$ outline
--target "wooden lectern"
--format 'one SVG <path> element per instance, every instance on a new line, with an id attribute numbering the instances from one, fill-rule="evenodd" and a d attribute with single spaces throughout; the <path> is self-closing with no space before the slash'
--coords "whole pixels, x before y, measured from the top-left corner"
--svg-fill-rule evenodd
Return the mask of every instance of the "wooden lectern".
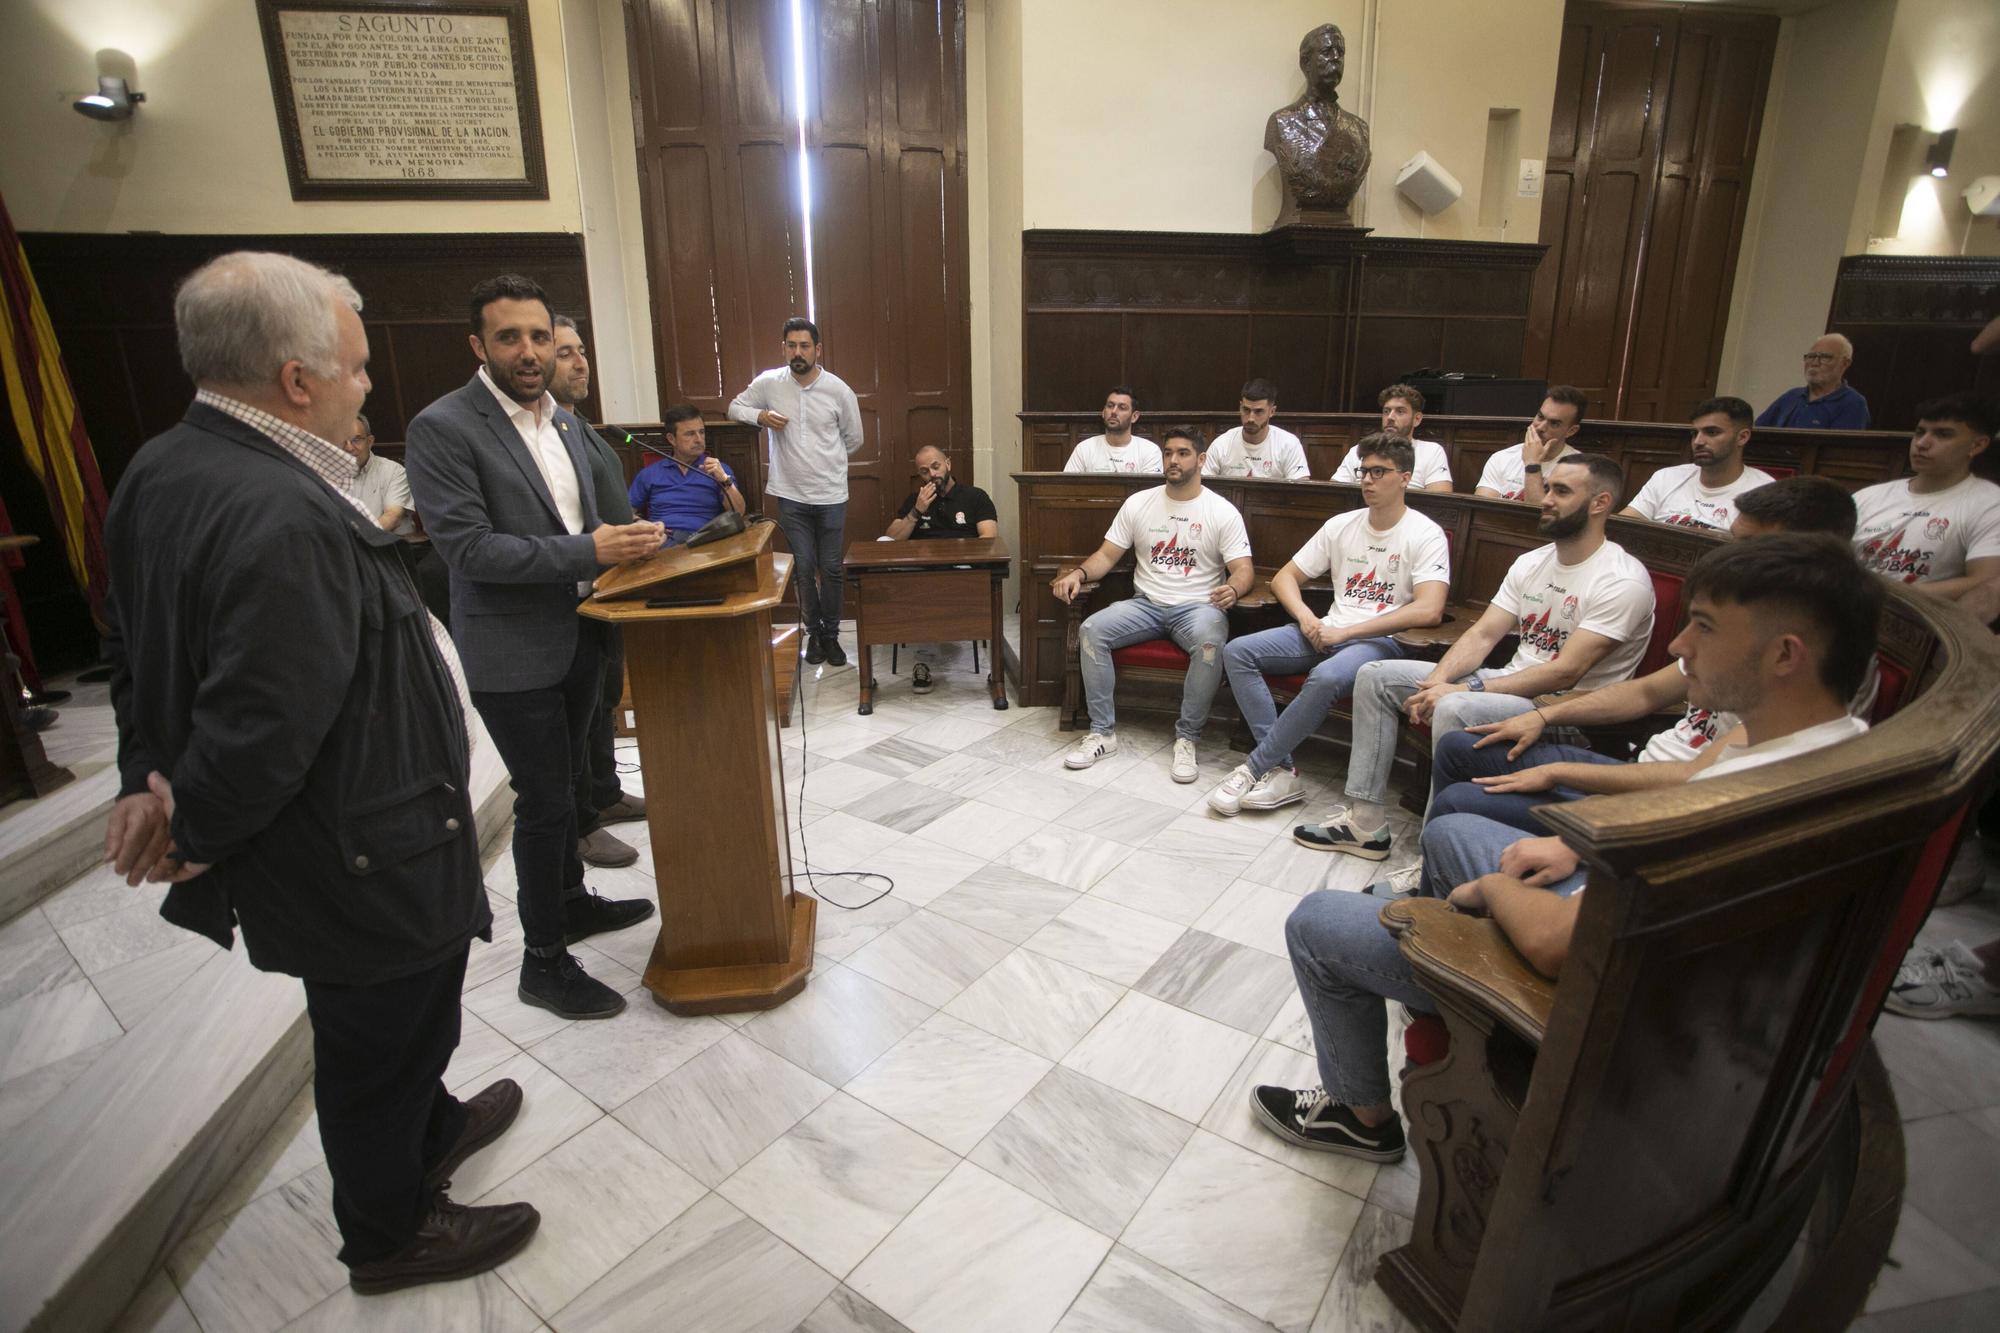
<path id="1" fill-rule="evenodd" d="M 622 627 L 642 766 L 648 780 L 648 822 L 661 925 L 643 981 L 659 1003 L 676 1014 L 695 1015 L 772 1008 L 803 990 L 813 962 L 817 900 L 792 890 L 770 610 L 782 600 L 792 557 L 771 552 L 774 525 L 762 522 L 735 536 L 694 549 L 674 548 L 606 572 L 579 613 Z"/>

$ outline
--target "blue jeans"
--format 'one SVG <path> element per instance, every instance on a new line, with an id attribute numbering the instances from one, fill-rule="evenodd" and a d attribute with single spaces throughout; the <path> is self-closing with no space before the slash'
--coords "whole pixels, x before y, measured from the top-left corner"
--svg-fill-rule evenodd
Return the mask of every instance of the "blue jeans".
<path id="1" fill-rule="evenodd" d="M 1369 662 L 1403 656 L 1403 649 L 1387 636 L 1342 643 L 1330 654 L 1313 646 L 1298 626 L 1289 624 L 1230 641 L 1224 649 L 1224 666 L 1234 697 L 1256 743 L 1247 765 L 1259 779 L 1274 769 L 1293 767 L 1293 750 L 1317 729 L 1332 709 L 1350 695 L 1356 674 Z M 1264 675 L 1306 674 L 1305 686 L 1279 715 Z"/>
<path id="2" fill-rule="evenodd" d="M 1457 813 L 1478 815 L 1535 834 L 1546 830 L 1530 813 L 1535 807 L 1582 798 L 1586 793 L 1565 787 L 1531 794 L 1487 792 L 1471 779 L 1513 773 L 1533 766 L 1559 762 L 1609 764 L 1624 762 L 1586 748 L 1539 741 L 1528 748 L 1517 760 L 1506 759 L 1510 744 L 1495 743 L 1481 750 L 1474 745 L 1482 737 L 1460 731 L 1438 737 L 1433 749 L 1434 796 L 1426 813 L 1426 820 Z"/>
<path id="3" fill-rule="evenodd" d="M 1222 649 L 1228 638 L 1226 614 L 1206 601 L 1169 607 L 1155 604 L 1140 596 L 1108 606 L 1087 618 L 1081 626 L 1079 651 L 1081 672 L 1092 732 L 1109 736 L 1115 729 L 1114 691 L 1116 675 L 1111 653 L 1115 648 L 1168 637 L 1191 658 L 1184 681 L 1182 711 L 1174 729 L 1178 738 L 1198 740 L 1222 676 Z"/>
<path id="4" fill-rule="evenodd" d="M 1367 663 L 1356 677 L 1351 708 L 1352 738 L 1345 790 L 1350 801 L 1384 804 L 1405 702 L 1434 668 L 1434 664 L 1424 660 L 1390 660 Z M 1429 718 L 1433 746 L 1446 735 L 1476 725 L 1498 721 L 1533 708 L 1532 699 L 1491 691 L 1459 691 L 1442 696 Z M 1431 795 L 1439 790 L 1434 771 Z"/>
<path id="5" fill-rule="evenodd" d="M 831 638 L 838 636 L 844 592 L 844 525 L 846 502 L 828 505 L 807 503 L 777 496 L 777 521 L 794 558 L 793 574 L 800 599 L 801 621 L 806 633 Z"/>

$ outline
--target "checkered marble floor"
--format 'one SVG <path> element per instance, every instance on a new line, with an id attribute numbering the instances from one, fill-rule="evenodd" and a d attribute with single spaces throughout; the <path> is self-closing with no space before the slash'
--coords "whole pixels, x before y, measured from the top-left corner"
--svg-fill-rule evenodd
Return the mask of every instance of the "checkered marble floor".
<path id="1" fill-rule="evenodd" d="M 1290 1148 L 1251 1123 L 1247 1088 L 1318 1081 L 1281 934 L 1286 915 L 1303 892 L 1360 889 L 1385 868 L 1297 847 L 1288 828 L 1328 804 L 1332 752 L 1313 751 L 1305 805 L 1222 821 L 1202 799 L 1238 760 L 1213 725 L 1194 785 L 1170 781 L 1171 729 L 1160 719 L 1128 719 L 1116 755 L 1081 773 L 1064 769 L 1053 709 L 993 710 L 962 649 L 923 698 L 877 659 L 882 685 L 872 717 L 855 714 L 855 669 L 808 669 L 802 713 L 783 734 L 794 853 L 821 902 L 816 973 L 803 995 L 767 1014 L 681 1019 L 654 1005 L 639 983 L 654 933 L 651 924 L 578 947 L 587 967 L 634 1001 L 613 1021 L 566 1023 L 514 999 L 519 943 L 510 858 L 492 864 L 496 941 L 474 947 L 466 986 L 463 1041 L 447 1081 L 467 1094 L 503 1075 L 527 1091 L 521 1121 L 461 1170 L 452 1193 L 463 1202 L 533 1201 L 545 1222 L 527 1251 L 482 1279 L 362 1300 L 344 1286 L 309 1089 L 126 1317 L 123 1329 L 647 1330 L 963 1333 L 1405 1328 L 1370 1276 L 1379 1255 L 1407 1238 L 1417 1185 L 1412 1163 L 1386 1168 Z M 1911 1188 L 1904 1229 L 1864 1326 L 1880 1329 L 1987 1326 L 2000 1290 L 2000 1241 L 1983 1225 L 2000 1171 L 2000 1025 L 1882 1020 L 1910 1135 Z M 1938 913 L 1926 937 L 1984 939 L 2000 931 L 1992 896 Z M 645 854 L 636 868 L 591 876 L 612 897 L 654 894 Z M 1399 816 L 1396 867 L 1414 850 L 1414 823 Z M 613 830 L 645 851 L 646 828 Z"/>

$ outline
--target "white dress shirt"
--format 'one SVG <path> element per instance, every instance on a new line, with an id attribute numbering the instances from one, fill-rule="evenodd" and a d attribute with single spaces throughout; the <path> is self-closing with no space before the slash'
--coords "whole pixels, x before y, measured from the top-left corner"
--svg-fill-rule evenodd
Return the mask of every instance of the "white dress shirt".
<path id="1" fill-rule="evenodd" d="M 546 390 L 534 407 L 523 406 L 500 391 L 482 363 L 477 376 L 504 409 L 535 463 L 550 492 L 559 514 L 569 533 L 580 534 L 583 530 L 581 486 L 576 467 L 554 423 L 555 401 Z"/>

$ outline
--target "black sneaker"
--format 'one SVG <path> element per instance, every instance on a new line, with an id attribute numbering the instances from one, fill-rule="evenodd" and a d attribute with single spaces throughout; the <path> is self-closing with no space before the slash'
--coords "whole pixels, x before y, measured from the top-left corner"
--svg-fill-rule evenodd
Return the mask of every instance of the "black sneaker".
<path id="1" fill-rule="evenodd" d="M 826 659 L 826 655 L 821 638 L 814 634 L 808 634 L 805 652 L 805 660 L 808 664 L 817 665 L 823 663 Z"/>
<path id="2" fill-rule="evenodd" d="M 595 934 L 620 930 L 647 919 L 654 914 L 655 904 L 645 899 L 614 900 L 601 897 L 593 893 L 567 899 L 563 905 L 565 931 L 564 944 L 574 944 Z"/>
<path id="3" fill-rule="evenodd" d="M 613 1017 L 626 1007 L 626 999 L 609 987 L 589 977 L 575 957 L 566 952 L 558 957 L 544 958 L 529 954 L 525 955 L 516 996 L 524 1003 L 548 1010 L 568 1019 L 595 1019 Z"/>
<path id="4" fill-rule="evenodd" d="M 1374 861 L 1386 860 L 1391 852 L 1392 840 L 1386 825 L 1378 834 L 1364 839 L 1354 829 L 1348 808 L 1340 807 L 1323 823 L 1297 826 L 1294 831 L 1294 840 L 1301 845 L 1321 851 L 1336 851 Z"/>
<path id="5" fill-rule="evenodd" d="M 1371 1128 L 1361 1123 L 1348 1106 L 1330 1100 L 1322 1088 L 1294 1089 L 1272 1085 L 1260 1085 L 1252 1089 L 1252 1105 L 1258 1119 L 1267 1129 L 1296 1146 L 1386 1163 L 1401 1160 L 1405 1151 L 1405 1137 L 1399 1115 Z"/>
<path id="6" fill-rule="evenodd" d="M 821 640 L 826 663 L 835 667 L 842 667 L 848 664 L 848 658 L 835 635 L 827 635 Z"/>

